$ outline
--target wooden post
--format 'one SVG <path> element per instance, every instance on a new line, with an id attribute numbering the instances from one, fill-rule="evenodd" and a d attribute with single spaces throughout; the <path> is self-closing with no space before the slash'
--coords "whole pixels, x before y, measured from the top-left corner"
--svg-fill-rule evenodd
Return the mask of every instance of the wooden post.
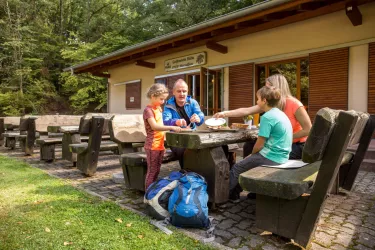
<path id="1" fill-rule="evenodd" d="M 63 138 L 62 141 L 62 159 L 67 160 L 73 162 L 74 167 L 75 166 L 77 161 L 77 154 L 70 151 L 69 146 L 69 144 L 76 144 L 81 143 L 81 141 L 80 134 L 76 133 L 74 133 L 64 132 Z"/>
<path id="2" fill-rule="evenodd" d="M 0 146 L 2 146 L 4 142 L 4 138 L 3 134 L 5 131 L 4 122 L 4 118 L 0 118 Z"/>
<path id="3" fill-rule="evenodd" d="M 193 171 L 201 175 L 206 178 L 207 184 L 207 190 L 209 197 L 210 201 L 217 204 L 227 202 L 229 195 L 229 171 L 230 169 L 228 161 L 223 150 L 221 146 L 217 147 L 211 148 L 206 148 L 198 150 L 186 149 L 184 156 L 184 164 L 186 169 Z"/>
<path id="4" fill-rule="evenodd" d="M 47 161 L 45 162 L 50 162 L 54 161 L 55 157 L 55 144 L 42 144 L 44 145 L 40 145 L 40 160 Z"/>
<path id="5" fill-rule="evenodd" d="M 25 147 L 25 155 L 31 155 L 33 154 L 34 146 L 36 138 L 36 129 L 35 120 L 38 118 L 34 117 L 30 117 L 28 118 L 27 127 L 27 131 Z"/>

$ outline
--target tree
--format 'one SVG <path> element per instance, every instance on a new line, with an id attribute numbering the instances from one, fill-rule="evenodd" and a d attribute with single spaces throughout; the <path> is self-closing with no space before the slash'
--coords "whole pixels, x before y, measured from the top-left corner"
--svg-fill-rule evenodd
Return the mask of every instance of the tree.
<path id="1" fill-rule="evenodd" d="M 78 77 L 62 72 L 63 68 L 73 65 L 176 30 L 184 28 L 223 14 L 260 2 L 260 0 L 121 0 L 48 0 L 1 0 L 0 8 L 0 115 L 19 115 L 25 113 L 43 114 L 56 112 L 61 113 L 67 112 L 81 113 L 105 107 L 106 103 L 106 92 L 107 80 L 87 75 Z"/>

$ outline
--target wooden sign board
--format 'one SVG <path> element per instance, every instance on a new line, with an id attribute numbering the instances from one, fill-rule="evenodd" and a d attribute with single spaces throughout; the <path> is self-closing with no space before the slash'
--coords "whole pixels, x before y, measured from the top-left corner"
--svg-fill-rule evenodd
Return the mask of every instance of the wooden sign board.
<path id="1" fill-rule="evenodd" d="M 165 61 L 165 71 L 172 71 L 185 68 L 206 64 L 207 60 L 207 57 L 206 52 L 202 52 L 190 55 L 172 59 L 168 60 Z"/>

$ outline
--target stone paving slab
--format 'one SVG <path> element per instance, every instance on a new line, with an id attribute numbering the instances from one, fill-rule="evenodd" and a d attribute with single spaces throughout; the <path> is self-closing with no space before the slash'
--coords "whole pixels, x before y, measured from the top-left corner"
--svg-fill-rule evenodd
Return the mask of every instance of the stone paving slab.
<path id="1" fill-rule="evenodd" d="M 324 249 L 375 249 L 375 173 L 359 171 L 353 192 L 343 192 L 339 195 L 332 195 L 328 198 L 311 245 L 309 249 L 315 250 Z M 115 202 L 121 206 L 144 215 L 143 193 L 135 190 L 126 189 L 124 184 L 115 183 L 111 176 L 122 171 L 119 161 L 119 156 L 108 152 L 100 152 L 97 173 L 92 177 L 87 177 L 79 170 L 73 167 L 72 163 L 61 159 L 61 147 L 56 150 L 57 161 L 50 163 L 39 162 L 39 152 L 37 147 L 33 156 L 25 156 L 19 149 L 11 150 L 0 146 L 0 155 L 17 158 L 23 160 L 32 166 L 43 170 L 49 174 L 65 180 L 74 186 L 89 193 Z M 210 211 L 210 216 L 214 216 L 215 232 L 215 241 L 214 246 L 220 249 L 261 249 L 265 250 L 272 249 L 301 249 L 299 246 L 255 227 L 255 200 L 246 199 L 247 192 L 242 192 L 241 197 L 241 202 L 237 204 L 228 203 Z M 168 175 L 170 171 L 179 170 L 179 165 L 177 161 L 161 165 L 160 178 Z M 197 229 L 187 229 L 182 230 L 191 237 L 202 240 L 205 236 L 205 231 Z M 237 160 L 242 159 L 238 156 Z"/>

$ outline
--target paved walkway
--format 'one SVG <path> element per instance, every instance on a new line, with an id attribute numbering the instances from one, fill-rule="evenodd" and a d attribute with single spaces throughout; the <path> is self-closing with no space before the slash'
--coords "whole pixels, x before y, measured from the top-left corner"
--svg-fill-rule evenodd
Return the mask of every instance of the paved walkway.
<path id="1" fill-rule="evenodd" d="M 353 249 L 364 250 L 375 249 L 375 173 L 359 171 L 354 190 L 351 194 L 347 192 L 339 195 L 331 195 L 328 199 L 318 226 L 310 249 L 316 250 L 323 249 L 339 250 L 344 249 Z M 86 177 L 69 162 L 61 159 L 61 150 L 57 149 L 56 155 L 58 160 L 52 163 L 46 163 L 39 161 L 39 153 L 37 149 L 33 156 L 25 157 L 19 149 L 12 151 L 0 146 L 0 154 L 24 160 L 34 167 L 42 169 L 49 174 L 65 180 L 75 186 L 92 194 L 101 196 L 116 202 L 121 206 L 141 213 L 145 212 L 142 193 L 132 190 L 126 189 L 123 184 L 116 184 L 112 179 L 112 174 L 122 172 L 118 157 L 102 151 L 99 158 L 98 171 L 94 177 Z M 217 224 L 215 232 L 216 237 L 214 246 L 220 249 L 261 249 L 265 250 L 280 249 L 301 249 L 296 245 L 266 232 L 263 232 L 255 227 L 255 201 L 246 199 L 245 191 L 242 195 L 242 202 L 236 205 L 229 203 L 209 213 L 215 218 L 214 223 Z M 177 161 L 162 165 L 161 177 L 167 175 L 170 171 L 179 169 Z M 200 239 L 205 235 L 203 230 L 190 230 L 183 230 L 192 237 Z"/>

